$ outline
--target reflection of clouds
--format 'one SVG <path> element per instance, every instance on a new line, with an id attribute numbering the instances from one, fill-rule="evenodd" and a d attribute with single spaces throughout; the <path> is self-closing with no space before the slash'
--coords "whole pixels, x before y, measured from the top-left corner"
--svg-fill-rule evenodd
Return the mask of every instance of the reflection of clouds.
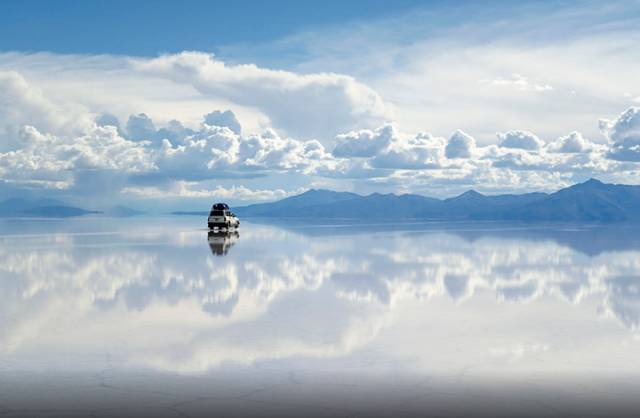
<path id="1" fill-rule="evenodd" d="M 408 295 L 437 296 L 446 292 L 453 300 L 466 299 L 479 290 L 492 290 L 498 299 L 513 302 L 534 300 L 545 295 L 558 295 L 570 302 L 577 303 L 585 296 L 602 293 L 604 299 L 628 294 L 626 289 L 617 296 L 609 280 L 613 277 L 640 271 L 640 251 L 607 252 L 590 258 L 553 241 L 529 241 L 521 239 L 509 239 L 483 238 L 470 242 L 454 235 L 433 233 L 422 237 L 418 246 L 409 239 L 399 242 L 385 255 L 389 263 L 379 262 L 385 256 L 383 251 L 377 252 L 379 265 L 386 264 L 397 273 L 387 276 L 387 284 L 390 288 L 391 299 Z M 386 275 L 383 269 L 377 269 L 378 274 Z"/>
<path id="2" fill-rule="evenodd" d="M 525 356 L 535 355 L 549 351 L 549 347 L 547 344 L 539 343 L 520 343 L 505 347 L 494 347 L 490 349 L 490 353 L 494 356 L 499 357 L 504 357 L 512 361 L 518 360 Z"/>
<path id="3" fill-rule="evenodd" d="M 355 309 L 350 301 L 333 297 L 318 297 L 317 292 L 328 294 L 327 290 L 297 291 L 273 301 L 268 310 L 248 321 L 236 321 L 216 327 L 202 330 L 191 338 L 176 339 L 167 344 L 158 346 L 139 354 L 132 360 L 140 364 L 151 366 L 156 369 L 189 372 L 205 370 L 211 367 L 227 363 L 251 364 L 257 361 L 305 357 L 314 358 L 331 358 L 346 355 L 362 347 L 376 336 L 385 323 L 375 306 L 364 304 Z"/>
<path id="4" fill-rule="evenodd" d="M 469 277 L 464 275 L 456 274 L 446 274 L 443 279 L 444 288 L 451 298 L 456 301 L 461 301 L 465 299 L 470 296 Z"/>
<path id="5" fill-rule="evenodd" d="M 212 256 L 205 231 L 175 233 L 154 231 L 105 236 L 76 236 L 55 234 L 0 242 L 0 289 L 4 299 L 0 309 L 0 348 L 5 352 L 18 352 L 45 343 L 62 344 L 65 334 L 53 331 L 61 329 L 81 338 L 84 331 L 103 332 L 106 346 L 126 334 L 135 350 L 120 353 L 129 361 L 169 370 L 196 371 L 227 362 L 244 363 L 295 356 L 326 357 L 344 356 L 368 344 L 390 320 L 389 313 L 414 300 L 426 303 L 443 296 L 462 307 L 482 299 L 480 295 L 492 295 L 492 303 L 534 304 L 545 297 L 578 306 L 585 298 L 595 298 L 611 314 L 632 331 L 640 328 L 640 252 L 632 250 L 603 252 L 591 257 L 552 240 L 533 240 L 485 236 L 470 241 L 454 233 L 377 233 L 313 239 L 278 229 L 258 226 L 245 230 L 225 258 Z M 510 347 L 502 357 L 518 358 L 519 346 Z M 546 352 L 526 346 L 522 354 Z M 64 328 L 67 323 L 77 328 L 72 332 Z M 490 352 L 500 358 L 500 348 Z"/>
<path id="6" fill-rule="evenodd" d="M 497 287 L 496 291 L 499 297 L 505 300 L 514 301 L 524 301 L 533 299 L 535 297 L 538 290 L 538 283 L 534 280 L 530 280 L 524 283 L 513 285 L 505 285 Z"/>
<path id="7" fill-rule="evenodd" d="M 352 300 L 365 300 L 369 301 L 374 300 L 378 301 L 384 304 L 390 304 L 390 291 L 387 284 L 371 273 L 350 272 L 346 273 L 338 273 L 333 275 L 332 279 L 339 291 L 336 295 Z"/>
<path id="8" fill-rule="evenodd" d="M 640 275 L 635 276 L 622 276 L 614 277 L 607 281 L 607 297 L 605 305 L 611 313 L 621 321 L 626 326 L 632 329 L 640 329 Z"/>

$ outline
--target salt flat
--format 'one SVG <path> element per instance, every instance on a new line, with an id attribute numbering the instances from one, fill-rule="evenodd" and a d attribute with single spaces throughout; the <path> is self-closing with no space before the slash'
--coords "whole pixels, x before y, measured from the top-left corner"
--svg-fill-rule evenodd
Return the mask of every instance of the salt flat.
<path id="1" fill-rule="evenodd" d="M 89 217 L 70 220 L 3 220 L 0 229 L 0 415 L 9 416 L 377 416 L 588 416 L 637 415 L 640 405 L 636 389 L 640 379 L 640 239 L 634 225 L 610 226 L 552 224 L 452 223 L 408 223 L 385 229 L 373 224 L 244 223 L 238 231 L 213 234 L 204 229 L 200 218 L 183 217 L 112 219 Z"/>

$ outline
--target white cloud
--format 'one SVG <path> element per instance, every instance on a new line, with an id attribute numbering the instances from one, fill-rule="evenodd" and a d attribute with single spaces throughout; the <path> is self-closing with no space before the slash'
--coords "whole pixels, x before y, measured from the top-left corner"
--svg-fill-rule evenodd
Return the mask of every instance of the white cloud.
<path id="1" fill-rule="evenodd" d="M 318 31 L 312 31 L 291 37 L 281 44 L 308 60 L 296 63 L 296 68 L 345 72 L 355 75 L 378 91 L 387 104 L 394 107 L 394 120 L 405 132 L 418 132 L 425 129 L 440 134 L 460 129 L 473 134 L 480 144 L 492 143 L 494 132 L 526 128 L 545 138 L 556 138 L 559 134 L 578 129 L 587 137 L 596 139 L 598 132 L 593 121 L 599 117 L 617 112 L 629 105 L 629 98 L 623 95 L 640 85 L 640 66 L 635 47 L 640 40 L 640 30 L 631 17 L 637 13 L 637 4 L 620 2 L 615 5 L 586 2 L 579 4 L 538 3 L 533 7 L 521 6 L 513 2 L 506 6 L 468 5 L 465 10 L 477 9 L 456 25 L 429 10 L 413 10 L 409 13 Z"/>
<path id="2" fill-rule="evenodd" d="M 623 112 L 615 121 L 601 121 L 601 127 L 612 143 L 609 154 L 610 158 L 623 161 L 629 161 L 640 162 L 640 108 L 632 107 Z"/>
<path id="3" fill-rule="evenodd" d="M 495 86 L 509 86 L 521 91 L 543 92 L 553 90 L 553 87 L 547 84 L 539 84 L 530 82 L 528 78 L 520 74 L 514 74 L 509 78 L 498 78 L 491 80 L 481 80 L 481 83 L 489 84 Z"/>
<path id="4" fill-rule="evenodd" d="M 265 69 L 252 64 L 229 65 L 210 54 L 198 52 L 184 52 L 179 54 L 165 55 L 151 60 L 133 59 L 132 66 L 143 73 L 170 78 L 175 82 L 191 85 L 205 96 L 221 97 L 243 106 L 255 107 L 265 114 L 274 126 L 292 135 L 306 138 L 315 137 L 325 140 L 350 129 L 366 127 L 378 124 L 386 118 L 387 111 L 381 97 L 372 89 L 348 76 L 330 73 L 299 74 L 286 71 Z"/>
<path id="5" fill-rule="evenodd" d="M 441 195 L 450 195 L 464 188 L 477 188 L 493 192 L 529 191 L 535 188 L 552 190 L 592 176 L 619 182 L 637 182 L 638 113 L 638 109 L 630 108 L 613 122 L 602 122 L 603 129 L 610 140 L 610 144 L 594 144 L 575 131 L 546 145 L 532 133 L 516 130 L 498 134 L 499 144 L 477 145 L 475 139 L 461 130 L 455 130 L 448 140 L 428 133 L 404 134 L 393 123 L 383 123 L 372 129 L 360 129 L 337 135 L 331 152 L 318 140 L 305 140 L 280 134 L 270 127 L 257 134 L 240 134 L 242 127 L 232 110 L 207 112 L 198 125 L 188 127 L 173 119 L 157 124 L 144 112 L 130 116 L 124 130 L 117 117 L 108 112 L 94 113 L 80 110 L 82 106 L 53 101 L 19 75 L 11 73 L 2 85 L 7 94 L 0 110 L 0 130 L 5 133 L 12 132 L 10 144 L 0 151 L 1 186 L 62 189 L 75 196 L 99 192 L 112 199 L 121 190 L 157 190 L 149 193 L 128 193 L 127 196 L 160 196 L 163 189 L 177 197 L 188 192 L 173 193 L 180 181 L 189 182 L 188 190 L 213 190 L 206 180 L 217 179 L 225 189 L 238 187 L 238 178 L 248 190 L 293 189 L 321 186 L 362 191 L 397 191 Z M 21 103 L 12 109 L 7 103 Z M 22 122 L 33 119 L 33 126 Z"/>
<path id="6" fill-rule="evenodd" d="M 450 137 L 445 149 L 445 154 L 447 158 L 471 158 L 475 151 L 476 146 L 475 139 L 469 135 L 460 130 L 456 130 Z"/>
<path id="7" fill-rule="evenodd" d="M 239 146 L 237 137 L 229 128 L 204 125 L 200 131 L 193 135 L 186 138 L 175 146 L 167 139 L 163 139 L 161 148 L 158 153 L 158 165 L 162 171 L 167 173 L 171 176 L 177 177 L 206 176 L 206 172 L 210 170 L 220 170 L 229 169 L 238 162 L 238 150 Z"/>
<path id="8" fill-rule="evenodd" d="M 414 137 L 409 139 L 398 137 L 394 137 L 392 141 L 372 159 L 372 167 L 392 169 L 404 169 L 415 170 L 441 168 L 445 165 L 444 158 L 444 142 L 443 138 L 434 137 L 430 134 L 422 133 Z"/>
<path id="9" fill-rule="evenodd" d="M 33 126 L 22 126 L 19 136 L 22 146 L 17 150 L 0 153 L 0 169 L 3 179 L 29 183 L 35 180 L 40 181 L 45 185 L 50 181 L 53 188 L 60 188 L 60 182 L 69 186 L 74 185 L 74 179 L 85 171 L 98 170 L 112 170 L 125 173 L 139 173 L 154 170 L 155 165 L 151 156 L 146 149 L 144 143 L 135 143 L 120 137 L 114 127 L 99 127 L 94 125 L 87 134 L 74 138 L 58 137 L 54 135 L 41 133 Z"/>
<path id="10" fill-rule="evenodd" d="M 565 136 L 559 137 L 555 142 L 548 144 L 548 147 L 551 152 L 570 153 L 581 153 L 588 152 L 594 149 L 595 144 L 583 137 L 581 133 L 574 131 Z"/>
<path id="11" fill-rule="evenodd" d="M 336 144 L 332 152 L 334 156 L 347 158 L 354 157 L 373 157 L 391 142 L 397 134 L 395 127 L 391 124 L 387 124 L 374 130 L 370 130 L 366 129 L 357 131 L 353 131 L 346 134 L 341 134 L 336 137 Z"/>
<path id="12" fill-rule="evenodd" d="M 527 150 L 532 151 L 538 150 L 545 144 L 537 136 L 529 132 L 517 130 L 504 133 L 498 133 L 499 145 L 501 147 Z"/>
<path id="13" fill-rule="evenodd" d="M 36 125 L 45 132 L 60 134 L 65 133 L 77 133 L 89 127 L 91 123 L 86 114 L 78 114 L 74 108 L 64 107 L 59 103 L 54 103 L 44 96 L 41 90 L 31 84 L 20 74 L 14 71 L 0 71 L 0 151 L 14 149 L 19 145 L 17 137 L 22 125 Z"/>
<path id="14" fill-rule="evenodd" d="M 236 134 L 241 134 L 241 126 L 234 113 L 230 110 L 222 111 L 216 110 L 204 116 L 204 123 L 208 125 L 224 127 L 228 127 L 230 130 Z"/>
<path id="15" fill-rule="evenodd" d="M 156 128 L 152 120 L 145 113 L 141 113 L 137 115 L 131 115 L 128 120 L 126 126 L 126 131 L 129 138 L 133 140 L 150 140 L 154 139 L 156 132 Z"/>
<path id="16" fill-rule="evenodd" d="M 302 141 L 289 138 L 282 138 L 274 130 L 268 130 L 261 135 L 254 135 L 242 139 L 239 150 L 240 156 L 243 166 L 249 168 L 283 170 L 296 170 L 307 171 L 327 160 L 331 158 L 321 143 L 315 140 Z"/>
<path id="17" fill-rule="evenodd" d="M 226 127 L 211 126 L 204 124 L 198 132 L 185 138 L 176 145 L 165 139 L 158 154 L 158 165 L 161 170 L 176 178 L 202 177 L 200 178 L 214 177 L 217 172 L 228 170 L 237 170 L 252 171 L 273 170 L 306 171 L 330 157 L 318 141 L 301 141 L 280 137 L 274 130 L 268 130 L 262 134 L 245 137 L 236 134 Z"/>
<path id="18" fill-rule="evenodd" d="M 373 131 L 366 129 L 336 136 L 336 145 L 332 153 L 335 158 L 370 158 L 370 168 L 387 169 L 406 169 L 413 170 L 439 168 L 444 165 L 444 140 L 425 133 L 420 133 L 414 137 L 408 137 L 400 134 L 392 124 L 386 124 Z"/>

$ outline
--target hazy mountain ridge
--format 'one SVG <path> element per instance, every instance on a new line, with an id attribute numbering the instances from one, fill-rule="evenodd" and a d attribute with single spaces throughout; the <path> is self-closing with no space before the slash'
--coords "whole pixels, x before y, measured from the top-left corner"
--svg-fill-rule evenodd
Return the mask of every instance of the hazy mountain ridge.
<path id="1" fill-rule="evenodd" d="M 549 194 L 541 193 L 486 195 L 470 190 L 458 196 L 446 199 L 439 199 L 413 194 L 396 195 L 375 193 L 365 196 L 354 193 L 315 189 L 271 203 L 263 203 L 233 208 L 234 213 L 242 217 L 317 219 L 366 219 L 392 223 L 401 220 L 443 220 L 527 221 L 608 222 L 640 221 L 640 186 L 613 184 L 606 184 L 594 179 L 586 181 Z M 87 210 L 52 199 L 30 200 L 16 198 L 0 201 L 0 217 L 46 217 L 61 218 L 95 214 L 119 217 L 135 216 L 145 213 L 125 206 L 118 206 L 100 211 Z M 172 212 L 177 215 L 191 215 L 206 216 L 208 211 Z"/>
<path id="2" fill-rule="evenodd" d="M 487 220 L 603 222 L 640 221 L 640 186 L 608 184 L 593 179 L 549 194 L 544 193 L 510 194 L 489 196 L 470 190 L 456 197 L 442 200 L 423 196 L 407 194 L 401 195 L 376 193 L 365 196 L 352 193 L 323 190 L 310 190 L 304 193 L 275 202 L 240 207 L 233 209 L 239 216 L 258 217 L 347 219 L 384 219 L 389 221 L 413 219 L 430 220 Z"/>
<path id="3" fill-rule="evenodd" d="M 27 217 L 50 218 L 61 218 L 74 217 L 92 214 L 103 214 L 108 216 L 121 217 L 126 217 L 140 215 L 145 213 L 125 206 L 115 206 L 102 211 L 89 210 L 67 204 L 64 202 L 54 199 L 43 199 L 31 200 L 19 198 L 12 198 L 0 202 L 0 217 Z"/>
<path id="4" fill-rule="evenodd" d="M 569 221 L 573 220 L 610 222 L 636 220 L 640 220 L 640 186 L 606 184 L 591 178 L 589 181 L 572 186 L 551 194 L 545 199 L 515 209 L 510 213 L 503 213 L 503 219 Z"/>
<path id="5" fill-rule="evenodd" d="M 338 192 L 327 190 L 310 189 L 302 194 L 285 198 L 276 202 L 256 204 L 238 208 L 244 216 L 269 216 L 276 211 L 282 214 L 276 216 L 296 216 L 295 214 L 301 210 L 314 211 L 310 208 L 317 207 L 321 207 L 351 200 L 356 200 L 363 197 L 357 194 L 348 192 Z"/>
<path id="6" fill-rule="evenodd" d="M 126 206 L 118 205 L 104 211 L 104 215 L 115 217 L 129 217 L 138 216 L 146 214 L 146 212 L 135 209 Z"/>
<path id="7" fill-rule="evenodd" d="M 12 198 L 0 202 L 0 217 L 51 217 L 60 218 L 78 216 L 99 212 L 87 210 L 77 207 L 68 205 L 58 200 L 52 199 L 46 199 L 30 200 L 18 198 Z"/>

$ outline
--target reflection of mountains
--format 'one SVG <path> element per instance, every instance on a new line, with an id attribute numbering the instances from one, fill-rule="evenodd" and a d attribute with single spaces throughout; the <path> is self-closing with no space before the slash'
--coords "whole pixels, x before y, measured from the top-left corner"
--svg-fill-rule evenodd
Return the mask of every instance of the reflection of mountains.
<path id="1" fill-rule="evenodd" d="M 634 223 L 609 225 L 599 224 L 550 224 L 540 223 L 534 224 L 498 222 L 401 222 L 389 225 L 382 225 L 368 221 L 356 223 L 350 220 L 343 223 L 337 220 L 318 224 L 303 220 L 256 219 L 250 222 L 268 225 L 272 225 L 311 237 L 317 236 L 358 235 L 383 232 L 434 233 L 442 232 L 455 235 L 471 242 L 485 238 L 520 239 L 543 242 L 550 240 L 584 254 L 592 256 L 609 251 L 640 250 L 640 224 Z"/>
<path id="2" fill-rule="evenodd" d="M 228 230 L 221 231 L 220 229 L 215 231 L 208 231 L 208 243 L 210 248 L 213 255 L 218 256 L 227 255 L 231 247 L 233 247 L 239 238 L 239 233 L 235 230 L 228 231 Z"/>

